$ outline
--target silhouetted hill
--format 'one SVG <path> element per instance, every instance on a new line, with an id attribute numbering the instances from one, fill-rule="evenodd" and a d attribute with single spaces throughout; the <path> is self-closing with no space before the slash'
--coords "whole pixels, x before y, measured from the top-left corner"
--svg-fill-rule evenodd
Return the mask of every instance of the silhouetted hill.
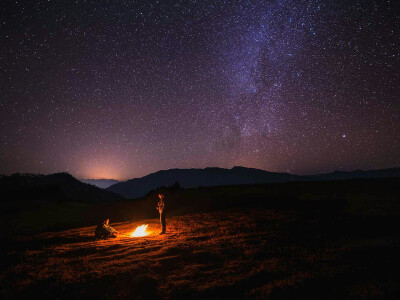
<path id="1" fill-rule="evenodd" d="M 89 184 L 94 185 L 100 188 L 105 189 L 119 182 L 118 180 L 110 179 L 80 179 L 81 182 Z"/>
<path id="2" fill-rule="evenodd" d="M 0 241 L 5 238 L 47 231 L 56 231 L 74 227 L 94 225 L 109 217 L 112 223 L 159 217 L 156 207 L 158 199 L 157 192 L 165 194 L 168 207 L 168 219 L 172 216 L 232 209 L 245 210 L 250 208 L 261 209 L 296 210 L 306 214 L 313 213 L 326 217 L 332 214 L 344 214 L 350 217 L 354 215 L 360 216 L 373 216 L 381 218 L 388 216 L 400 215 L 399 189 L 400 183 L 400 178 L 383 178 L 381 179 L 356 179 L 332 181 L 318 181 L 310 182 L 302 181 L 282 183 L 255 184 L 190 188 L 183 189 L 175 188 L 161 188 L 153 191 L 143 198 L 131 200 L 110 201 L 99 203 L 53 201 L 57 197 L 48 197 L 48 201 L 36 200 L 32 197 L 25 201 L 0 201 L 0 228 L 8 228 L 0 236 Z"/>
<path id="3" fill-rule="evenodd" d="M 159 171 L 140 178 L 133 179 L 110 186 L 107 190 L 114 192 L 126 198 L 136 198 L 143 197 L 151 191 L 164 186 L 170 186 L 177 182 L 184 188 L 189 188 L 201 186 L 216 186 L 235 185 L 252 184 L 271 183 L 295 181 L 315 181 L 342 180 L 360 178 L 373 178 L 400 177 L 400 168 L 395 168 L 378 170 L 345 172 L 337 171 L 332 173 L 315 175 L 303 176 L 294 175 L 287 173 L 282 173 L 270 172 L 258 169 L 239 167 L 235 167 L 231 169 L 217 168 L 193 169 L 172 169 Z"/>
<path id="4" fill-rule="evenodd" d="M 201 186 L 220 186 L 229 185 L 250 184 L 267 183 L 293 181 L 301 177 L 285 173 L 275 173 L 257 169 L 241 167 L 235 167 L 231 169 L 217 168 L 193 169 L 172 169 L 159 171 L 140 178 L 132 179 L 125 182 L 121 182 L 111 186 L 107 190 L 114 192 L 126 198 L 138 198 L 143 196 L 152 190 L 156 189 L 163 186 L 169 186 L 177 182 L 184 188 L 189 188 Z"/>
<path id="5" fill-rule="evenodd" d="M 24 174 L 14 174 L 10 176 L 0 176 L 0 191 L 2 195 L 1 199 L 4 201 L 9 202 L 17 200 L 40 200 L 58 202 L 62 201 L 81 202 L 94 203 L 118 200 L 122 198 L 120 196 L 109 191 L 103 190 L 92 185 L 83 183 L 76 179 L 71 175 L 67 173 L 58 173 L 54 174 L 48 175 Z"/>
<path id="6" fill-rule="evenodd" d="M 359 170 L 349 172 L 341 171 L 336 171 L 331 173 L 315 175 L 307 176 L 303 176 L 303 179 L 308 180 L 341 180 L 361 178 L 381 178 L 400 177 L 400 168 L 388 168 L 390 169 L 370 170 L 365 171 Z"/>

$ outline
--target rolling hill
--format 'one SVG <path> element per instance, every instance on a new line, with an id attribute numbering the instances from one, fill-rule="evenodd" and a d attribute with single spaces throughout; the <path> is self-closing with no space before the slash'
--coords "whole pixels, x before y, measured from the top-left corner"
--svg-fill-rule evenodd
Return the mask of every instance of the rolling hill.
<path id="1" fill-rule="evenodd" d="M 67 173 L 57 173 L 49 175 L 27 174 L 21 174 L 17 173 L 10 176 L 0 176 L 0 191 L 3 195 L 2 200 L 9 202 L 21 200 L 28 200 L 30 201 L 35 200 L 59 202 L 78 202 L 95 203 L 113 201 L 122 199 L 121 197 L 111 192 L 96 187 L 92 185 L 83 183 Z"/>
<path id="2" fill-rule="evenodd" d="M 178 182 L 181 187 L 185 188 L 216 186 L 254 184 L 273 183 L 295 181 L 318 181 L 341 180 L 360 178 L 375 178 L 400 177 L 400 168 L 364 171 L 359 170 L 351 172 L 347 172 L 337 171 L 332 173 L 303 176 L 294 175 L 287 173 L 282 173 L 270 172 L 258 169 L 239 167 L 233 167 L 232 169 L 216 168 L 194 169 L 176 169 L 162 170 L 143 177 L 129 180 L 124 182 L 120 182 L 111 186 L 106 189 L 128 199 L 143 197 L 151 191 L 164 186 L 170 186 Z"/>
<path id="3" fill-rule="evenodd" d="M 176 169 L 162 170 L 140 178 L 133 179 L 110 186 L 107 190 L 111 191 L 126 198 L 138 198 L 144 196 L 152 190 L 164 186 L 170 186 L 177 182 L 184 188 L 190 188 L 202 186 L 222 186 L 227 185 L 250 184 L 268 183 L 279 182 L 293 181 L 301 177 L 285 173 L 277 173 L 256 169 L 241 167 L 235 167 L 231 169 L 217 168 L 193 169 Z"/>

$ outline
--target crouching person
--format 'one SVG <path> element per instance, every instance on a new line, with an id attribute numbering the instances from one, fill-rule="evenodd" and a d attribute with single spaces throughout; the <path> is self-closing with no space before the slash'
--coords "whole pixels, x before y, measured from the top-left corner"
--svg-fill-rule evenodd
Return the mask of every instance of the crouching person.
<path id="1" fill-rule="evenodd" d="M 109 219 L 106 219 L 106 220 L 99 224 L 96 229 L 95 232 L 95 237 L 98 239 L 102 239 L 115 238 L 118 236 L 119 232 L 109 225 Z"/>

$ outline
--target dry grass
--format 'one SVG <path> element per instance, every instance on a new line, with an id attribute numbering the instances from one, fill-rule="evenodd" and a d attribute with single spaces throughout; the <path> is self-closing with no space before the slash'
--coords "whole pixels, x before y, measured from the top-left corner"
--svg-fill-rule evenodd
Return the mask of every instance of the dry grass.
<path id="1" fill-rule="evenodd" d="M 152 234 L 146 237 L 136 238 L 121 237 L 114 239 L 98 241 L 93 238 L 94 226 L 54 233 L 46 233 L 17 241 L 2 251 L 1 298 L 23 297 L 38 294 L 45 298 L 85 298 L 89 297 L 106 298 L 261 298 L 336 298 L 347 297 L 366 298 L 370 296 L 395 297 L 399 291 L 398 276 L 392 274 L 391 264 L 399 262 L 393 260 L 398 249 L 397 236 L 384 239 L 343 238 L 342 233 L 325 227 L 317 217 L 304 217 L 293 211 L 265 210 L 229 211 L 187 215 L 168 219 L 167 235 L 158 235 L 160 227 L 156 219 L 113 224 L 118 231 L 129 234 L 139 225 L 148 224 Z M 367 258 L 373 254 L 380 255 L 378 264 L 368 262 Z"/>

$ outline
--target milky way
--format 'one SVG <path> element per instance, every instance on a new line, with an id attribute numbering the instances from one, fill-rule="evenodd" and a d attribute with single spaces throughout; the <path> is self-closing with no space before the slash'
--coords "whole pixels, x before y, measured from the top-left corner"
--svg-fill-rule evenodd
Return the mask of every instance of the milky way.
<path id="1" fill-rule="evenodd" d="M 43 173 L 66 171 L 80 178 L 108 178 L 125 179 L 141 176 L 162 169 L 216 166 L 229 167 L 237 165 L 298 174 L 318 173 L 339 170 L 386 168 L 400 165 L 400 12 L 394 1 L 258 1 L 15 1 L 2 3 L 0 29 L 0 143 L 0 173 L 28 172 Z"/>

